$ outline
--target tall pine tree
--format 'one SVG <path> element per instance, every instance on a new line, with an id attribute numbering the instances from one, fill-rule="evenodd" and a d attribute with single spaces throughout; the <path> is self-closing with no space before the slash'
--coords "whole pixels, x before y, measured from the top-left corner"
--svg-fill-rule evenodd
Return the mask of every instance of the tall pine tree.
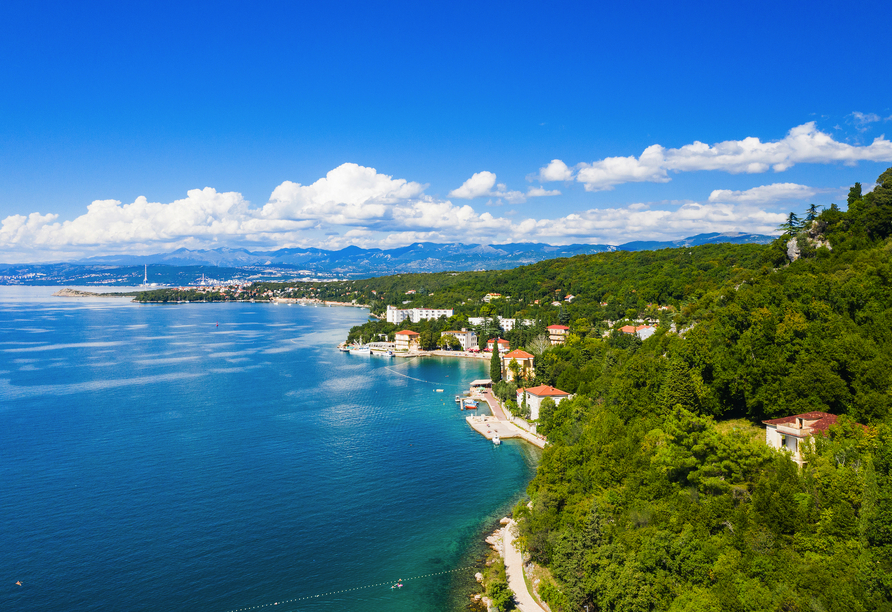
<path id="1" fill-rule="evenodd" d="M 501 362 L 498 345 L 498 337 L 494 343 L 490 366 L 490 376 L 493 383 L 499 383 L 502 379 Z"/>

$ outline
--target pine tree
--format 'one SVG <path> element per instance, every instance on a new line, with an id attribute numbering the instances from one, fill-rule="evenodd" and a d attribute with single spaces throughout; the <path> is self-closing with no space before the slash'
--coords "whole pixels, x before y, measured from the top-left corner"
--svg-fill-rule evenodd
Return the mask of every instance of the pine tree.
<path id="1" fill-rule="evenodd" d="M 490 377 L 493 383 L 499 383 L 502 379 L 501 362 L 498 345 L 498 337 L 494 343 L 490 366 Z"/>

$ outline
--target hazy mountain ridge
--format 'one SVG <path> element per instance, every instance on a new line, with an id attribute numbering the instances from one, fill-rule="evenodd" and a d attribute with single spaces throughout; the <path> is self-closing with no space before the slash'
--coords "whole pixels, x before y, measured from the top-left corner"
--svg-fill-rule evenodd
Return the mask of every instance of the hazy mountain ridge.
<path id="1" fill-rule="evenodd" d="M 224 247 L 207 250 L 178 249 L 170 252 L 147 255 L 115 255 L 99 256 L 70 262 L 35 264 L 0 264 L 0 284 L 68 284 L 73 283 L 122 285 L 142 282 L 144 266 L 149 266 L 149 282 L 191 284 L 192 274 L 212 276 L 216 279 L 242 277 L 269 280 L 312 276 L 341 277 L 381 276 L 399 273 L 508 269 L 549 259 L 620 250 L 631 251 L 673 248 L 723 242 L 768 244 L 775 238 L 770 236 L 740 233 L 709 233 L 673 241 L 636 241 L 617 246 L 597 244 L 552 245 L 541 243 L 518 243 L 495 245 L 448 243 L 418 243 L 394 249 L 367 249 L 351 246 L 335 251 L 313 248 L 285 248 L 272 251 L 250 251 L 246 249 Z"/>
<path id="2" fill-rule="evenodd" d="M 397 267 L 421 271 L 489 269 L 509 267 L 555 258 L 617 250 L 637 251 L 679 247 L 721 242 L 766 244 L 774 240 L 771 236 L 742 233 L 707 233 L 672 241 L 636 241 L 620 245 L 590 244 L 553 245 L 541 243 L 517 243 L 497 245 L 468 245 L 457 243 L 418 243 L 393 249 L 366 249 L 354 246 L 335 251 L 313 248 L 285 248 L 272 251 L 249 251 L 245 249 L 223 248 L 208 250 L 191 250 L 183 248 L 170 252 L 142 256 L 128 255 L 97 256 L 74 262 L 83 265 L 116 265 L 121 266 L 163 264 L 170 265 L 206 265 L 226 267 L 257 266 L 294 266 L 316 272 L 380 273 L 397 271 Z"/>

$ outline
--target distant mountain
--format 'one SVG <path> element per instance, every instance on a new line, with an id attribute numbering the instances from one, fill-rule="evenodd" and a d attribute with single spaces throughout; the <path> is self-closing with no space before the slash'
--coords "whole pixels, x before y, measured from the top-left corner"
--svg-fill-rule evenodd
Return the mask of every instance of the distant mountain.
<path id="1" fill-rule="evenodd" d="M 122 266 L 145 265 L 244 267 L 262 266 L 286 266 L 315 273 L 332 273 L 342 275 L 376 275 L 400 272 L 428 272 L 448 270 L 506 269 L 547 259 L 616 250 L 612 245 L 580 245 L 556 246 L 538 243 L 526 243 L 499 245 L 477 245 L 425 243 L 416 243 L 409 246 L 387 250 L 362 248 L 354 246 L 335 251 L 312 248 L 290 248 L 271 251 L 248 251 L 244 249 L 221 248 L 210 250 L 191 250 L 183 248 L 171 252 L 143 256 L 121 255 L 92 257 L 75 263 L 83 265 L 105 265 Z"/>
<path id="2" fill-rule="evenodd" d="M 220 279 L 286 280 L 307 277 L 339 278 L 380 276 L 403 273 L 508 269 L 545 260 L 618 250 L 633 251 L 683 247 L 722 242 L 767 244 L 774 240 L 772 236 L 738 233 L 707 233 L 675 241 L 635 241 L 618 246 L 578 244 L 559 246 L 537 243 L 521 243 L 497 245 L 481 245 L 418 243 L 395 249 L 365 249 L 354 246 L 335 251 L 313 248 L 289 248 L 272 251 L 249 251 L 245 249 L 223 248 L 208 250 L 191 250 L 183 248 L 170 252 L 142 256 L 124 255 L 99 256 L 73 262 L 50 264 L 0 264 L 0 284 L 33 284 L 134 285 L 142 282 L 145 265 L 149 266 L 150 282 L 169 284 L 193 284 L 202 277 Z"/>
<path id="3" fill-rule="evenodd" d="M 744 243 L 767 244 L 773 241 L 776 237 L 757 234 L 752 234 L 736 232 L 728 233 L 706 233 L 674 241 L 637 241 L 626 243 L 617 247 L 617 250 L 633 251 L 648 250 L 657 250 L 667 248 L 674 248 L 696 246 L 704 244 L 725 243 Z"/>
<path id="4" fill-rule="evenodd" d="M 558 246 L 539 243 L 521 243 L 497 245 L 468 245 L 457 243 L 418 243 L 394 249 L 365 249 L 354 246 L 335 251 L 313 248 L 289 248 L 272 251 L 249 251 L 245 249 L 220 248 L 211 250 L 191 250 L 183 248 L 171 252 L 143 256 L 121 255 L 94 257 L 74 263 L 85 265 L 107 265 L 122 266 L 145 265 L 241 267 L 287 266 L 313 273 L 327 273 L 341 275 L 378 275 L 405 272 L 430 272 L 450 270 L 505 269 L 549 259 L 617 250 L 635 251 L 682 247 L 713 243 L 753 243 L 766 244 L 774 240 L 772 236 L 741 233 L 706 233 L 674 241 L 635 241 L 618 246 L 577 244 Z"/>

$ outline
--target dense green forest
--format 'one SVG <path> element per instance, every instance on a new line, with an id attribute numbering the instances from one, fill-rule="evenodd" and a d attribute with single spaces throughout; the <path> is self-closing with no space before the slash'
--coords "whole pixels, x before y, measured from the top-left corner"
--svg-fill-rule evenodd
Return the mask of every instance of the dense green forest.
<path id="1" fill-rule="evenodd" d="M 478 330 L 483 340 L 499 334 L 535 355 L 535 384 L 550 384 L 576 395 L 571 401 L 543 404 L 537 427 L 550 440 L 529 491 L 531 501 L 516 508 L 521 544 L 548 575 L 538 589 L 553 611 L 847 611 L 892 610 L 892 237 L 892 168 L 879 177 L 876 188 L 865 194 L 856 183 L 845 206 L 811 207 L 802 219 L 791 213 L 783 227 L 786 233 L 772 245 L 714 245 L 649 252 L 614 252 L 545 261 L 515 270 L 394 276 L 334 283 L 255 284 L 248 294 L 259 300 L 279 295 L 370 304 L 375 314 L 389 306 L 454 308 L 453 318 L 396 325 L 377 320 L 350 330 L 350 339 L 371 340 L 408 327 L 420 332 L 425 349 L 436 345 L 442 330 L 467 326 L 469 316 L 498 316 L 532 320 L 505 334 L 492 324 Z M 802 469 L 781 452 L 765 446 L 762 419 L 823 410 L 843 417 L 827 436 L 818 438 Z M 624 321 L 654 320 L 659 330 L 646 341 L 615 331 Z M 547 324 L 568 323 L 571 332 L 565 345 L 551 347 L 539 341 Z M 496 392 L 510 398 L 511 384 L 502 382 Z M 487 293 L 501 293 L 501 298 L 484 302 Z"/>
<path id="2" fill-rule="evenodd" d="M 553 610 L 792 611 L 892 610 L 892 382 L 887 366 L 892 358 L 892 168 L 881 176 L 875 191 L 862 196 L 859 184 L 852 189 L 847 208 L 812 209 L 802 222 L 791 214 L 786 235 L 762 252 L 762 265 L 738 272 L 687 304 L 678 317 L 684 333 L 669 333 L 665 328 L 642 343 L 613 336 L 606 339 L 576 334 L 566 346 L 543 352 L 536 364 L 540 379 L 578 393 L 574 400 L 544 410 L 538 427 L 550 440 L 529 492 L 532 502 L 516 509 L 522 540 L 533 560 L 552 572 L 539 589 Z M 845 415 L 827 437 L 819 437 L 802 470 L 782 453 L 766 447 L 760 419 L 815 410 Z M 786 247 L 789 240 L 797 244 L 801 256 L 790 264 Z"/>

